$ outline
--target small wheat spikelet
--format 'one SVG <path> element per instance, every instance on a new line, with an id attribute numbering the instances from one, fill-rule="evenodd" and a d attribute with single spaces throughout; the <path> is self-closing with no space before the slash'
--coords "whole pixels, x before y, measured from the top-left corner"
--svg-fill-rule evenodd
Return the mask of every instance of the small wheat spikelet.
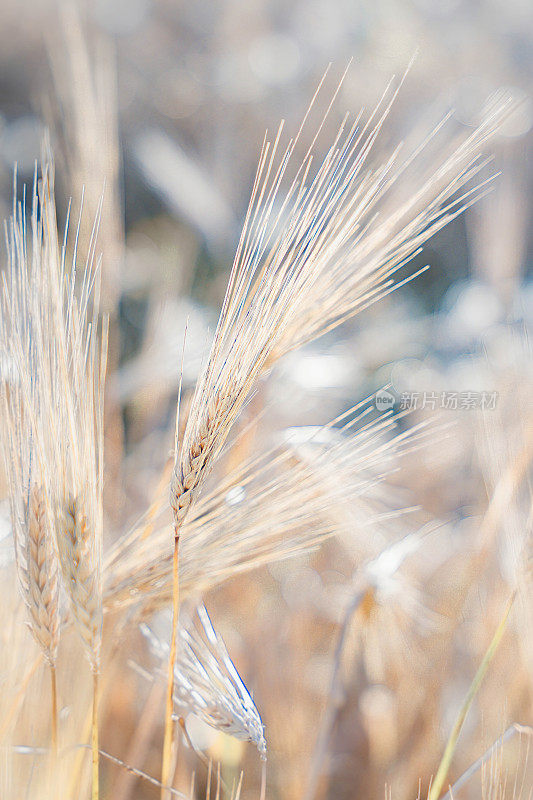
<path id="1" fill-rule="evenodd" d="M 254 743 L 262 758 L 266 758 L 266 744 L 262 722 L 258 711 L 248 691 L 228 653 L 224 641 L 214 629 L 205 606 L 200 605 L 193 616 L 181 625 L 179 631 L 179 653 L 175 669 L 174 716 L 185 719 L 190 712 L 214 728 L 242 740 Z M 168 658 L 168 645 L 156 636 L 144 623 L 140 628 L 146 637 L 154 654 L 164 663 Z"/>

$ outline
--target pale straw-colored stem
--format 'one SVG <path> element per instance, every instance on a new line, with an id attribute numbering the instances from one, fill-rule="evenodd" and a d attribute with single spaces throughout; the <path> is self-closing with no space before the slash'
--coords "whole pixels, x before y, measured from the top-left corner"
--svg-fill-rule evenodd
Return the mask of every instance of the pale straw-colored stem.
<path id="1" fill-rule="evenodd" d="M 48 765 L 48 779 L 50 791 L 54 797 L 57 795 L 57 782 L 58 730 L 57 707 L 57 689 L 56 670 L 55 663 L 51 662 L 49 665 L 50 669 L 51 693 L 51 755 Z"/>
<path id="2" fill-rule="evenodd" d="M 173 744 L 173 709 L 174 677 L 177 649 L 177 633 L 179 610 L 179 534 L 176 530 L 174 542 L 172 579 L 173 583 L 172 626 L 168 666 L 165 717 L 164 742 L 163 748 L 161 800 L 166 800 L 168 796 L 167 790 L 170 785 L 171 779 L 172 752 Z"/>
<path id="3" fill-rule="evenodd" d="M 54 762 L 57 758 L 58 744 L 58 722 L 57 699 L 57 680 L 55 663 L 50 664 L 51 692 L 51 735 L 53 758 Z"/>
<path id="4" fill-rule="evenodd" d="M 92 759 L 92 800 L 99 800 L 99 746 L 98 723 L 98 669 L 93 669 L 93 697 L 92 714 L 91 737 Z"/>

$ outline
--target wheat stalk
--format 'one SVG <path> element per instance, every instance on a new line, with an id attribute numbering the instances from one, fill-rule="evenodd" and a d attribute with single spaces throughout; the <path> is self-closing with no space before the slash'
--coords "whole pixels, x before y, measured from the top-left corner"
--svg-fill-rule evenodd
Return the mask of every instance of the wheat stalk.
<path id="1" fill-rule="evenodd" d="M 41 579 L 43 569 L 48 566 L 56 548 L 64 585 L 70 600 L 71 610 L 94 676 L 93 716 L 93 800 L 98 797 L 98 752 L 97 703 L 102 621 L 102 590 L 101 567 L 103 449 L 102 442 L 103 389 L 106 361 L 107 324 L 100 326 L 98 317 L 99 297 L 98 269 L 94 259 L 96 221 L 88 259 L 78 284 L 76 272 L 76 239 L 72 264 L 66 264 L 67 232 L 63 244 L 59 245 L 54 195 L 53 167 L 50 155 L 46 153 L 40 181 L 35 180 L 31 220 L 31 252 L 28 246 L 23 206 L 17 210 L 12 221 L 9 245 L 12 264 L 9 282 L 4 284 L 4 304 L 10 311 L 9 320 L 16 333 L 19 325 L 25 334 L 11 349 L 16 374 L 20 384 L 12 410 L 21 422 L 13 422 L 11 440 L 24 453 L 31 449 L 24 475 L 28 493 L 27 508 L 31 515 L 26 546 L 29 587 L 34 604 L 51 580 L 57 593 L 57 569 Z M 4 335 L 8 347 L 13 342 Z"/>
<path id="2" fill-rule="evenodd" d="M 58 478 L 52 486 L 58 547 L 64 581 L 69 595 L 73 617 L 90 664 L 93 678 L 92 743 L 93 800 L 97 800 L 99 791 L 98 724 L 98 683 L 102 629 L 102 580 L 101 575 L 102 539 L 103 433 L 103 392 L 106 362 L 107 326 L 105 322 L 99 338 L 98 315 L 98 294 L 89 263 L 83 279 L 80 299 L 75 296 L 73 276 L 60 272 L 56 283 L 56 324 L 52 346 L 57 348 L 56 370 L 49 388 L 51 398 L 61 391 L 61 405 L 56 407 L 56 417 L 49 431 L 57 430 L 57 438 L 48 441 L 47 454 Z M 91 316 L 86 316 L 92 303 Z M 65 308 L 64 316 L 57 312 Z"/>
<path id="3" fill-rule="evenodd" d="M 482 148 L 498 128 L 510 105 L 504 102 L 489 109 L 480 127 L 453 147 L 445 143 L 451 153 L 424 166 L 422 185 L 406 199 L 393 193 L 406 171 L 421 160 L 436 131 L 412 153 L 402 154 L 401 146 L 379 167 L 366 164 L 399 89 L 385 96 L 360 132 L 358 119 L 345 133 L 346 121 L 313 178 L 309 179 L 312 157 L 310 152 L 283 196 L 283 180 L 300 132 L 279 157 L 281 127 L 272 146 L 264 144 L 241 239 L 236 254 L 209 359 L 197 385 L 171 483 L 171 505 L 179 527 L 258 376 L 283 354 L 327 331 L 393 289 L 393 274 L 419 251 L 420 245 L 479 197 L 485 184 L 460 192 L 487 164 L 481 156 Z"/>
<path id="4" fill-rule="evenodd" d="M 38 432 L 39 394 L 39 326 L 34 323 L 39 310 L 40 297 L 34 282 L 34 266 L 27 263 L 24 221 L 25 207 L 15 205 L 13 215 L 7 230 L 9 260 L 7 272 L 3 276 L 0 327 L 0 357 L 6 373 L 0 390 L 4 417 L 1 436 L 8 480 L 16 563 L 19 586 L 28 612 L 30 630 L 50 668 L 51 686 L 51 707 L 52 749 L 56 754 L 58 737 L 57 712 L 56 661 L 60 630 L 59 587 L 59 567 L 53 532 L 53 516 L 48 495 Z"/>
<path id="5" fill-rule="evenodd" d="M 425 150 L 435 135 L 435 130 L 415 151 L 402 156 L 401 145 L 380 166 L 367 168 L 368 159 L 400 86 L 387 91 L 366 124 L 360 129 L 358 117 L 350 127 L 346 119 L 314 177 L 310 178 L 312 158 L 311 148 L 280 203 L 279 198 L 287 168 L 302 129 L 276 161 L 282 130 L 281 125 L 272 146 L 265 139 L 245 221 L 208 362 L 195 390 L 182 443 L 176 443 L 174 468 L 170 485 L 170 503 L 174 517 L 173 588 L 173 627 L 169 661 L 162 783 L 167 783 L 170 766 L 172 685 L 179 597 L 178 551 L 181 527 L 258 376 L 285 353 L 333 327 L 393 289 L 392 275 L 413 257 L 423 243 L 479 197 L 484 184 L 469 190 L 465 188 L 487 163 L 480 156 L 483 145 L 498 128 L 510 104 L 501 103 L 490 109 L 480 126 L 439 161 L 431 161 L 431 170 L 419 189 L 406 199 L 394 197 L 392 191 Z"/>

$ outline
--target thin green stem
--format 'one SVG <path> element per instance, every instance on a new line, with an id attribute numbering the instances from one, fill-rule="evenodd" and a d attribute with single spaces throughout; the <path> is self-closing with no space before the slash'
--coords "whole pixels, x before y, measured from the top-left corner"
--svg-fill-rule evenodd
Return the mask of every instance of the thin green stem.
<path id="1" fill-rule="evenodd" d="M 513 592 L 497 629 L 472 682 L 456 719 L 442 758 L 428 794 L 428 800 L 438 800 L 448 773 L 462 727 L 475 697 L 481 685 L 502 638 L 515 597 L 515 593 Z"/>

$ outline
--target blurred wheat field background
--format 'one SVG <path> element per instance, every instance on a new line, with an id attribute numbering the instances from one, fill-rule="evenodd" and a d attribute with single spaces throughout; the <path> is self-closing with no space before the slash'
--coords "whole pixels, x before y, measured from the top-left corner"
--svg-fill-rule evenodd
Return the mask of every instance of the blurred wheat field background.
<path id="1" fill-rule="evenodd" d="M 32 0 L 24 6 L 5 0 L 0 9 L 0 212 L 5 221 L 0 316 L 1 416 L 0 597 L 0 799 L 127 800 L 222 798 L 298 800 L 393 798 L 524 800 L 533 796 L 532 480 L 533 442 L 531 167 L 533 12 L 528 2 L 418 2 L 210 2 Z"/>

